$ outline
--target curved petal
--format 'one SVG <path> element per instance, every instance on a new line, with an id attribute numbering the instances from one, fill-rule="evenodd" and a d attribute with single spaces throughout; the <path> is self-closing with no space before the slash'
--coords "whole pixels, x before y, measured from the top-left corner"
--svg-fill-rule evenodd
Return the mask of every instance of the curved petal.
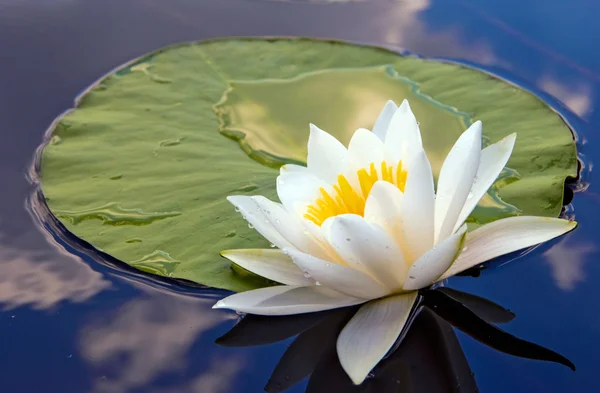
<path id="1" fill-rule="evenodd" d="M 376 166 L 376 169 L 380 170 L 379 166 L 385 157 L 384 144 L 377 136 L 367 129 L 361 128 L 354 133 L 349 143 L 348 150 L 348 156 L 351 163 L 357 170 L 363 168 L 368 169 L 373 162 Z"/>
<path id="2" fill-rule="evenodd" d="M 516 139 L 516 133 L 513 133 L 500 141 L 487 147 L 481 151 L 480 163 L 473 185 L 456 223 L 455 230 L 463 224 L 476 206 L 479 201 L 485 194 L 495 181 L 510 158 Z"/>
<path id="3" fill-rule="evenodd" d="M 435 243 L 446 238 L 453 232 L 456 223 L 471 190 L 472 185 L 479 166 L 481 150 L 481 137 L 482 127 L 481 122 L 477 121 L 466 130 L 458 139 L 444 161 L 439 175 L 435 208 Z"/>
<path id="4" fill-rule="evenodd" d="M 365 272 L 383 284 L 392 292 L 400 290 L 407 272 L 407 266 L 404 262 L 404 258 L 401 250 L 390 236 L 380 227 L 370 224 L 362 217 L 357 215 L 347 214 L 334 217 L 329 230 L 328 239 L 334 249 L 350 267 Z"/>
<path id="5" fill-rule="evenodd" d="M 259 206 L 251 196 L 228 196 L 227 200 L 235 206 L 236 208 L 254 229 L 273 244 L 282 249 L 285 248 L 292 247 L 292 244 L 279 233 L 271 224 Z"/>
<path id="6" fill-rule="evenodd" d="M 392 296 L 383 299 L 375 300 L 363 305 L 343 329 L 338 337 L 337 346 L 338 357 L 343 368 L 355 385 L 361 384 L 370 372 L 390 349 L 400 334 L 409 316 L 416 299 L 417 291 L 405 294 Z"/>
<path id="7" fill-rule="evenodd" d="M 391 119 L 399 107 L 393 101 L 389 100 L 385 105 L 378 117 L 372 129 L 373 134 L 377 136 L 381 141 L 385 141 L 385 139 L 387 132 Z"/>
<path id="8" fill-rule="evenodd" d="M 402 222 L 402 227 L 404 241 L 407 246 L 405 250 L 410 265 L 422 255 L 433 247 L 434 237 L 434 220 L 435 198 L 433 176 L 430 164 L 424 151 L 422 150 L 413 157 L 409 168 L 405 187 L 403 203 L 404 208 L 401 216 Z"/>
<path id="9" fill-rule="evenodd" d="M 467 234 L 463 250 L 451 267 L 441 276 L 439 280 L 447 278 L 463 271 L 499 256 L 503 255 L 550 240 L 572 230 L 577 226 L 576 222 L 568 221 L 563 219 L 529 216 L 519 216 L 498 220 L 478 228 Z"/>
<path id="10" fill-rule="evenodd" d="M 408 271 L 408 276 L 404 285 L 404 290 L 415 290 L 427 287 L 436 281 L 452 264 L 459 254 L 463 244 L 467 227 L 465 225 L 455 233 L 443 240 L 426 253 L 419 258 Z"/>
<path id="11" fill-rule="evenodd" d="M 296 213 L 302 215 L 308 205 L 314 203 L 316 199 L 320 197 L 320 188 L 328 189 L 329 185 L 311 173 L 299 171 L 289 171 L 279 175 L 276 182 L 277 192 L 279 199 L 287 211 Z"/>
<path id="12" fill-rule="evenodd" d="M 287 315 L 314 312 L 349 306 L 357 304 L 364 303 L 366 299 L 361 299 L 353 298 L 330 289 L 314 285 L 316 286 L 277 286 L 264 288 L 235 294 L 218 301 L 212 308 L 221 308 L 230 309 L 246 313 L 260 315 Z"/>
<path id="13" fill-rule="evenodd" d="M 292 164 L 285 164 L 280 167 L 280 174 L 295 172 L 306 173 L 308 172 L 308 168 L 304 166 Z"/>
<path id="14" fill-rule="evenodd" d="M 366 221 L 377 225 L 384 229 L 396 242 L 399 247 L 404 251 L 405 247 L 401 229 L 402 219 L 403 193 L 394 185 L 385 181 L 377 181 L 373 186 L 365 204 L 364 216 Z"/>
<path id="15" fill-rule="evenodd" d="M 253 196 L 252 198 L 262 211 L 265 218 L 281 235 L 285 239 L 294 247 L 304 252 L 312 254 L 321 257 L 325 257 L 322 246 L 319 243 L 306 229 L 296 214 L 290 213 L 284 209 L 282 205 L 271 201 L 262 196 Z"/>
<path id="16" fill-rule="evenodd" d="M 344 173 L 347 163 L 347 159 L 348 153 L 346 147 L 342 144 L 334 137 L 311 123 L 310 128 L 310 134 L 308 142 L 308 147 L 307 166 L 310 171 L 321 179 L 330 184 L 335 184 L 340 173 Z"/>
<path id="17" fill-rule="evenodd" d="M 294 249 L 284 249 L 296 264 L 313 279 L 323 286 L 345 294 L 349 296 L 368 300 L 378 298 L 389 294 L 391 292 L 383 286 L 383 285 L 367 274 L 355 269 L 332 262 L 325 261 L 309 254 L 303 253 Z"/>
<path id="18" fill-rule="evenodd" d="M 394 163 L 401 159 L 405 165 L 408 165 L 412 154 L 422 149 L 422 141 L 420 131 L 415 117 L 411 110 L 408 101 L 404 100 L 398 109 L 391 118 L 385 140 L 385 145 L 391 155 L 394 159 Z"/>
<path id="19" fill-rule="evenodd" d="M 224 250 L 219 254 L 245 269 L 266 278 L 286 285 L 307 286 L 315 284 L 314 280 L 306 277 L 304 272 L 297 266 L 293 262 L 283 251 L 276 249 L 237 249 L 233 250 Z"/>

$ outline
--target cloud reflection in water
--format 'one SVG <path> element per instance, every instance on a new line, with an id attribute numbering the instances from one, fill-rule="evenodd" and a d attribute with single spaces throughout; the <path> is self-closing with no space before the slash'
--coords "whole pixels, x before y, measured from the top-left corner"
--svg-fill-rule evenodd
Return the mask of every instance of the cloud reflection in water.
<path id="1" fill-rule="evenodd" d="M 55 247 L 31 248 L 31 244 L 39 243 L 36 238 L 40 235 L 37 231 L 33 231 L 16 240 L 10 240 L 0 234 L 0 305 L 5 309 L 10 309 L 22 306 L 29 305 L 35 309 L 45 309 L 53 307 L 62 301 L 83 302 L 111 286 L 110 282 L 79 258 L 69 253 L 60 245 L 49 239 Z M 20 243 L 27 244 L 20 247 Z"/>
<path id="2" fill-rule="evenodd" d="M 588 242 L 571 244 L 572 237 L 567 237 L 542 254 L 550 266 L 553 278 L 557 287 L 565 291 L 570 291 L 574 290 L 577 284 L 584 281 L 586 276 L 584 268 L 588 255 L 592 254 L 598 249 L 595 245 Z"/>
<path id="3" fill-rule="evenodd" d="M 148 295 L 125 303 L 110 315 L 103 314 L 82 329 L 79 340 L 80 352 L 95 369 L 104 375 L 93 387 L 91 391 L 95 393 L 117 393 L 128 392 L 148 385 L 162 376 L 172 373 L 184 372 L 188 368 L 187 355 L 193 345 L 199 341 L 206 332 L 212 329 L 225 319 L 235 317 L 235 315 L 210 312 L 210 307 L 214 301 L 211 297 L 198 298 L 165 292 L 158 293 L 152 292 Z M 210 365 L 199 375 L 176 389 L 180 393 L 202 391 L 210 392 L 229 391 L 228 383 L 243 365 L 243 358 L 233 357 L 220 361 L 216 358 L 211 359 Z M 163 390 L 156 388 L 152 392 L 170 392 L 174 390 Z"/>

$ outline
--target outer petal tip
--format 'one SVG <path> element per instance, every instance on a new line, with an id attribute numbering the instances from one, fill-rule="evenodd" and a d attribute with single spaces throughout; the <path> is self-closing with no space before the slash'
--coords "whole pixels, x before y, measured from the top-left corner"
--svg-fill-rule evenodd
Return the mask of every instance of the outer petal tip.
<path id="1" fill-rule="evenodd" d="M 311 135 L 313 133 L 323 132 L 323 130 L 319 128 L 319 127 L 312 123 L 309 124 L 310 131 Z"/>
<path id="2" fill-rule="evenodd" d="M 468 128 L 465 132 L 465 134 L 468 133 L 472 133 L 481 135 L 482 131 L 482 122 L 479 120 L 478 120 L 475 122 L 470 126 Z"/>
<path id="3" fill-rule="evenodd" d="M 512 133 L 505 137 L 502 141 L 505 141 L 507 149 L 512 153 L 512 151 L 514 148 L 515 142 L 516 144 L 517 133 Z"/>

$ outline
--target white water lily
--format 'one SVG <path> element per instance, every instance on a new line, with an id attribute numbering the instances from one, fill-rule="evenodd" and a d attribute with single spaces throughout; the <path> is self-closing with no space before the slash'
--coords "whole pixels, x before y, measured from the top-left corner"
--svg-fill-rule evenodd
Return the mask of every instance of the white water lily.
<path id="1" fill-rule="evenodd" d="M 214 307 L 261 315 L 284 315 L 320 311 L 359 304 L 363 305 L 338 336 L 337 351 L 342 366 L 355 384 L 360 384 L 394 344 L 407 320 L 420 289 L 496 257 L 552 239 L 573 229 L 577 223 L 555 218 L 523 216 L 501 219 L 467 233 L 465 221 L 505 166 L 511 154 L 516 138 L 513 134 L 481 150 L 482 124 L 478 120 L 460 136 L 443 163 L 436 189 L 429 161 L 424 151 L 417 121 L 406 99 L 399 108 L 389 100 L 378 118 L 372 131 L 360 129 L 355 132 L 347 148 L 332 136 L 314 125 L 310 127 L 307 166 L 284 165 L 277 180 L 277 192 L 281 203 L 273 202 L 261 196 L 229 196 L 229 200 L 255 229 L 278 249 L 225 250 L 222 255 L 248 270 L 282 284 L 232 295 L 218 302 Z"/>

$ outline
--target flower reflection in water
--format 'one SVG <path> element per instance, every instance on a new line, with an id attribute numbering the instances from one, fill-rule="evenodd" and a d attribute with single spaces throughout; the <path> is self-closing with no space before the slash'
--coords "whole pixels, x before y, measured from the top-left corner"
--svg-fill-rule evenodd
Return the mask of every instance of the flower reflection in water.
<path id="1" fill-rule="evenodd" d="M 526 358 L 560 363 L 574 370 L 574 364 L 558 353 L 533 343 L 518 338 L 500 329 L 494 325 L 509 322 L 515 318 L 515 314 L 490 300 L 448 288 L 437 289 L 422 291 L 407 323 L 395 345 L 361 385 L 354 385 L 342 368 L 336 353 L 336 338 L 344 326 L 357 310 L 356 306 L 321 312 L 287 316 L 270 316 L 248 315 L 243 318 L 228 332 L 217 340 L 217 344 L 228 347 L 240 347 L 270 344 L 298 335 L 282 356 L 264 390 L 270 393 L 282 392 L 309 376 L 306 393 L 368 392 L 445 393 L 471 393 L 479 392 L 473 375 L 452 326 L 481 342 L 504 353 Z"/>

